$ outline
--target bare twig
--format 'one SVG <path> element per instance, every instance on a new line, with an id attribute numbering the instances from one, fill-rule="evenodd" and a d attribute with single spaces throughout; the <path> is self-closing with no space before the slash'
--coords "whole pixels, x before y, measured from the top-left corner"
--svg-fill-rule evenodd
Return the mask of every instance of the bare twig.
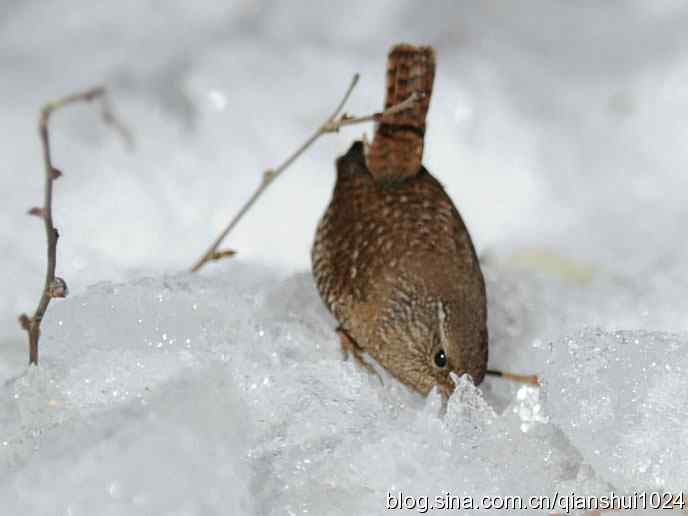
<path id="1" fill-rule="evenodd" d="M 216 251 L 211 255 L 210 260 L 214 260 L 215 261 L 223 259 L 223 258 L 232 256 L 236 254 L 236 251 L 235 251 L 231 249 L 223 249 L 225 250 L 220 250 Z"/>
<path id="2" fill-rule="evenodd" d="M 120 134 L 129 146 L 133 146 L 133 140 L 130 132 L 118 120 L 113 114 L 107 101 L 106 91 L 104 87 L 98 87 L 64 97 L 56 101 L 46 104 L 41 111 L 39 122 L 39 129 L 43 152 L 43 158 L 45 169 L 44 206 L 31 208 L 28 213 L 43 219 L 46 233 L 47 247 L 47 267 L 44 288 L 38 305 L 32 317 L 25 314 L 20 315 L 19 322 L 22 328 L 27 332 L 29 339 L 29 364 L 38 364 L 38 343 L 40 335 L 40 325 L 51 299 L 68 296 L 68 289 L 66 283 L 63 279 L 55 275 L 56 265 L 56 251 L 59 234 L 53 223 L 52 208 L 53 182 L 63 174 L 52 164 L 48 125 L 51 114 L 55 111 L 70 104 L 81 102 L 90 102 L 97 99 L 101 101 L 102 116 L 105 123 L 114 127 Z"/>
<path id="3" fill-rule="evenodd" d="M 264 171 L 261 182 L 256 190 L 241 208 L 204 254 L 191 268 L 191 272 L 196 272 L 208 262 L 214 259 L 218 248 L 226 237 L 250 209 L 269 186 L 276 179 L 321 136 L 327 133 L 336 132 L 342 127 L 372 121 L 382 121 L 384 117 L 406 109 L 419 100 L 419 96 L 414 94 L 404 101 L 383 112 L 361 117 L 352 117 L 346 114 L 339 116 L 349 98 L 359 79 L 359 75 L 355 74 L 344 96 L 330 117 L 303 143 L 281 164 L 277 168 Z"/>
<path id="4" fill-rule="evenodd" d="M 499 377 L 516 382 L 525 383 L 533 385 L 539 385 L 539 380 L 537 375 L 528 375 L 516 374 L 499 370 L 494 370 L 488 369 L 485 374 L 489 375 Z"/>
<path id="5" fill-rule="evenodd" d="M 344 114 L 340 117 L 325 123 L 322 127 L 322 132 L 337 132 L 341 127 L 363 123 L 371 121 L 378 122 L 383 121 L 385 117 L 392 115 L 409 108 L 422 97 L 418 92 L 413 92 L 408 98 L 401 102 L 380 113 L 375 113 L 361 117 L 354 117 Z"/>

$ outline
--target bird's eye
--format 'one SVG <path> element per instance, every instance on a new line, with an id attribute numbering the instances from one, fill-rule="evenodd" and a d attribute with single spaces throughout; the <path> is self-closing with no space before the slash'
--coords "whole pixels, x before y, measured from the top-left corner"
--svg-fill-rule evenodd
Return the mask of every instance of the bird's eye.
<path id="1" fill-rule="evenodd" d="M 443 368 L 447 366 L 447 358 L 446 354 L 444 350 L 440 350 L 435 354 L 434 359 L 435 365 L 439 368 Z"/>

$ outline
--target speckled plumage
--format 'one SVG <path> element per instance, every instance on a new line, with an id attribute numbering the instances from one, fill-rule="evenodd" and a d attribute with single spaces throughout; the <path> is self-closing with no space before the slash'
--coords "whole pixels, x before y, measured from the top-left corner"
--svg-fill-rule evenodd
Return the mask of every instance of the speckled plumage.
<path id="1" fill-rule="evenodd" d="M 484 281 L 469 234 L 457 210 L 439 182 L 420 163 L 415 174 L 409 176 L 407 167 L 395 175 L 393 167 L 376 166 L 383 174 L 371 174 L 362 142 L 355 142 L 347 153 L 337 160 L 337 177 L 332 199 L 318 226 L 312 250 L 312 267 L 317 287 L 325 303 L 340 324 L 341 328 L 355 345 L 373 357 L 395 377 L 425 395 L 436 384 L 445 394 L 454 389 L 448 372 L 469 373 L 478 384 L 485 375 L 487 359 L 486 301 Z M 389 59 L 415 59 L 412 46 L 404 45 L 401 54 L 393 48 Z M 433 359 L 439 350 L 445 351 L 448 362 L 446 367 L 438 367 Z M 397 103 L 408 97 L 412 90 L 406 89 L 403 98 L 391 98 L 389 85 L 387 103 Z M 386 138 L 396 132 L 393 122 L 384 134 Z M 426 108 L 417 114 L 424 129 Z M 404 133 L 412 121 L 407 118 L 398 133 Z M 428 51 L 422 47 L 418 51 L 427 59 Z M 432 66 L 427 68 L 434 74 L 434 52 Z M 420 81 L 425 89 L 429 81 Z M 403 147 L 405 139 L 396 142 Z"/>

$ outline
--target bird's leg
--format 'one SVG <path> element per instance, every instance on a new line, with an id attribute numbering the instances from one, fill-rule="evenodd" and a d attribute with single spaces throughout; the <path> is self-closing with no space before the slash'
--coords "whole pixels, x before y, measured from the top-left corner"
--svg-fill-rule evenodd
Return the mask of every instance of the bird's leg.
<path id="1" fill-rule="evenodd" d="M 537 375 L 526 375 L 516 374 L 508 372 L 498 370 L 494 370 L 488 369 L 486 372 L 487 375 L 501 377 L 505 379 L 528 384 L 535 385 L 540 385 L 539 380 Z"/>
<path id="2" fill-rule="evenodd" d="M 335 330 L 339 337 L 342 351 L 346 360 L 350 356 L 352 356 L 357 365 L 367 370 L 371 374 L 377 376 L 382 385 L 383 383 L 382 379 L 373 366 L 366 362 L 363 356 L 364 351 L 363 350 L 348 333 L 347 331 L 340 326 Z"/>

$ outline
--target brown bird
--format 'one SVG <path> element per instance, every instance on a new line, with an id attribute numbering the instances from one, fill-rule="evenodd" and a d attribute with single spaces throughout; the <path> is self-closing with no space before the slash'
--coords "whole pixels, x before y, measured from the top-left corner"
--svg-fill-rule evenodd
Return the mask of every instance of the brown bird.
<path id="1" fill-rule="evenodd" d="M 367 156 L 362 142 L 357 142 L 336 162 L 337 176 L 332 199 L 318 226 L 312 250 L 312 267 L 317 287 L 323 300 L 338 321 L 342 347 L 364 365 L 362 355 L 365 351 L 398 379 L 423 394 L 427 394 L 435 384 L 446 396 L 455 389 L 448 373 L 469 374 L 477 385 L 486 375 L 488 348 L 486 297 L 484 280 L 470 236 L 455 206 L 440 183 L 421 165 L 426 119 L 435 75 L 435 54 L 432 48 L 399 44 L 391 49 L 388 60 L 385 110 L 400 103 L 414 94 L 420 99 L 407 109 L 387 116 L 379 121 Z"/>

